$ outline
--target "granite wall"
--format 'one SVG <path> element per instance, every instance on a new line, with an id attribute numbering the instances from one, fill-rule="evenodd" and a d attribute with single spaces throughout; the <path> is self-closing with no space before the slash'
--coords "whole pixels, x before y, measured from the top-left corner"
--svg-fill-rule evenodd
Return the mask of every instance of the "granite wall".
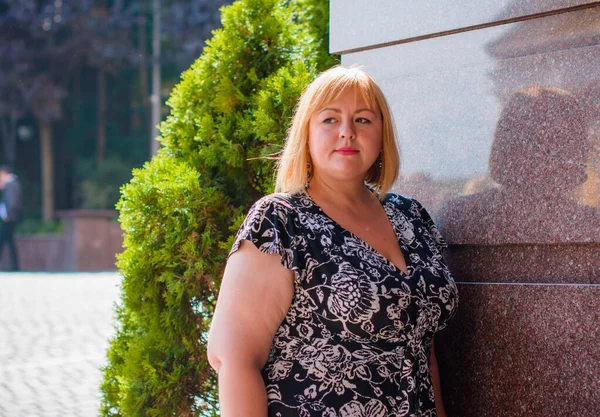
<path id="1" fill-rule="evenodd" d="M 600 416 L 600 116 L 600 2 L 567 0 L 491 1 L 460 1 L 425 0 L 421 2 L 331 0 L 331 52 L 341 53 L 343 65 L 361 64 L 379 81 L 393 109 L 402 156 L 401 177 L 394 190 L 418 199 L 427 207 L 451 245 L 445 256 L 459 285 L 461 301 L 457 317 L 436 342 L 441 368 L 446 406 L 449 416 Z"/>

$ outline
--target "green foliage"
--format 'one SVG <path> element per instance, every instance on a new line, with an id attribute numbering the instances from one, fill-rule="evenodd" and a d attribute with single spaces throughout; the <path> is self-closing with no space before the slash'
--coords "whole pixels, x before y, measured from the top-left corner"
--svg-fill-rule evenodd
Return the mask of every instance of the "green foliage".
<path id="1" fill-rule="evenodd" d="M 123 275 L 123 298 L 118 313 L 121 328 L 110 349 L 103 387 L 106 402 L 103 411 L 106 415 L 146 415 L 153 416 L 186 415 L 185 410 L 192 407 L 196 389 L 213 389 L 214 381 L 198 346 L 205 338 L 204 332 L 212 310 L 214 288 L 209 277 L 220 272 L 220 264 L 224 262 L 224 254 L 211 251 L 223 237 L 221 232 L 227 229 L 233 209 L 224 195 L 214 188 L 202 186 L 198 172 L 184 162 L 162 154 L 142 169 L 135 170 L 133 180 L 122 189 L 123 196 L 118 205 L 122 227 L 126 231 L 124 245 L 126 249 L 118 261 L 118 266 Z"/>
<path id="2" fill-rule="evenodd" d="M 206 337 L 226 258 L 233 236 L 250 204 L 261 195 L 271 191 L 274 173 L 272 160 L 261 158 L 280 150 L 298 95 L 318 72 L 337 62 L 327 52 L 327 1 L 240 0 L 222 10 L 223 28 L 214 32 L 201 57 L 183 74 L 170 99 L 171 114 L 161 126 L 162 146 L 158 156 L 134 173 L 133 179 L 122 190 L 122 197 L 117 206 L 125 236 L 125 250 L 117 262 L 123 277 L 122 301 L 117 310 L 119 327 L 108 351 L 109 362 L 104 371 L 102 414 L 106 416 L 167 416 L 218 415 L 216 379 L 206 360 Z"/>
<path id="3" fill-rule="evenodd" d="M 62 222 L 54 220 L 50 221 L 35 219 L 25 219 L 17 225 L 16 233 L 21 234 L 60 234 L 64 232 L 64 226 Z"/>

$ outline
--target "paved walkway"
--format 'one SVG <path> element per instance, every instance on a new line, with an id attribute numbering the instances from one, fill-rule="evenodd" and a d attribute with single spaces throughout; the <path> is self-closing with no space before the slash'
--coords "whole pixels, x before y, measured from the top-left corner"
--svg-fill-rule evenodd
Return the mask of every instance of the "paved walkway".
<path id="1" fill-rule="evenodd" d="M 69 273 L 57 274 L 27 273 L 11 274 L 0 274 L 0 417 L 97 417 L 100 400 L 99 387 L 103 376 L 99 368 L 105 364 L 105 354 L 109 339 L 114 333 L 114 303 L 118 301 L 120 279 L 115 273 L 73 274 Z"/>

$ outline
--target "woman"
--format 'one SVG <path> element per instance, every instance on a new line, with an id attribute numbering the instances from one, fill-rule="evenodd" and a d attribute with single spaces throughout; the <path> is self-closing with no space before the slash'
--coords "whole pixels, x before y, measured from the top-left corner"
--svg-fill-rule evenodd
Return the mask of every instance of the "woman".
<path id="1" fill-rule="evenodd" d="M 277 193 L 260 199 L 251 209 L 236 238 L 227 264 L 209 336 L 209 361 L 218 374 L 222 416 L 341 416 L 444 416 L 433 342 L 434 332 L 444 327 L 454 312 L 457 298 L 456 288 L 441 255 L 444 243 L 426 211 L 414 199 L 386 193 L 397 178 L 399 159 L 390 112 L 384 96 L 374 81 L 362 69 L 335 67 L 321 74 L 304 92 L 298 105 L 279 165 L 276 186 Z"/>

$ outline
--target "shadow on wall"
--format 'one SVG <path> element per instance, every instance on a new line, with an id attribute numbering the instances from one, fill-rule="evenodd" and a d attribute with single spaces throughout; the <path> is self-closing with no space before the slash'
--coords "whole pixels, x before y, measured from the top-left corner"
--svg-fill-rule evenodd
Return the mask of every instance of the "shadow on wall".
<path id="1" fill-rule="evenodd" d="M 588 161 L 593 150 L 585 119 L 585 112 L 579 100 L 567 91 L 555 88 L 531 86 L 519 89 L 511 98 L 505 107 L 497 125 L 489 162 L 490 178 L 498 185 L 488 190 L 450 200 L 439 212 L 439 222 L 448 241 L 455 244 L 554 243 L 585 242 L 600 242 L 600 208 L 581 203 L 577 197 L 577 189 L 588 180 Z"/>

